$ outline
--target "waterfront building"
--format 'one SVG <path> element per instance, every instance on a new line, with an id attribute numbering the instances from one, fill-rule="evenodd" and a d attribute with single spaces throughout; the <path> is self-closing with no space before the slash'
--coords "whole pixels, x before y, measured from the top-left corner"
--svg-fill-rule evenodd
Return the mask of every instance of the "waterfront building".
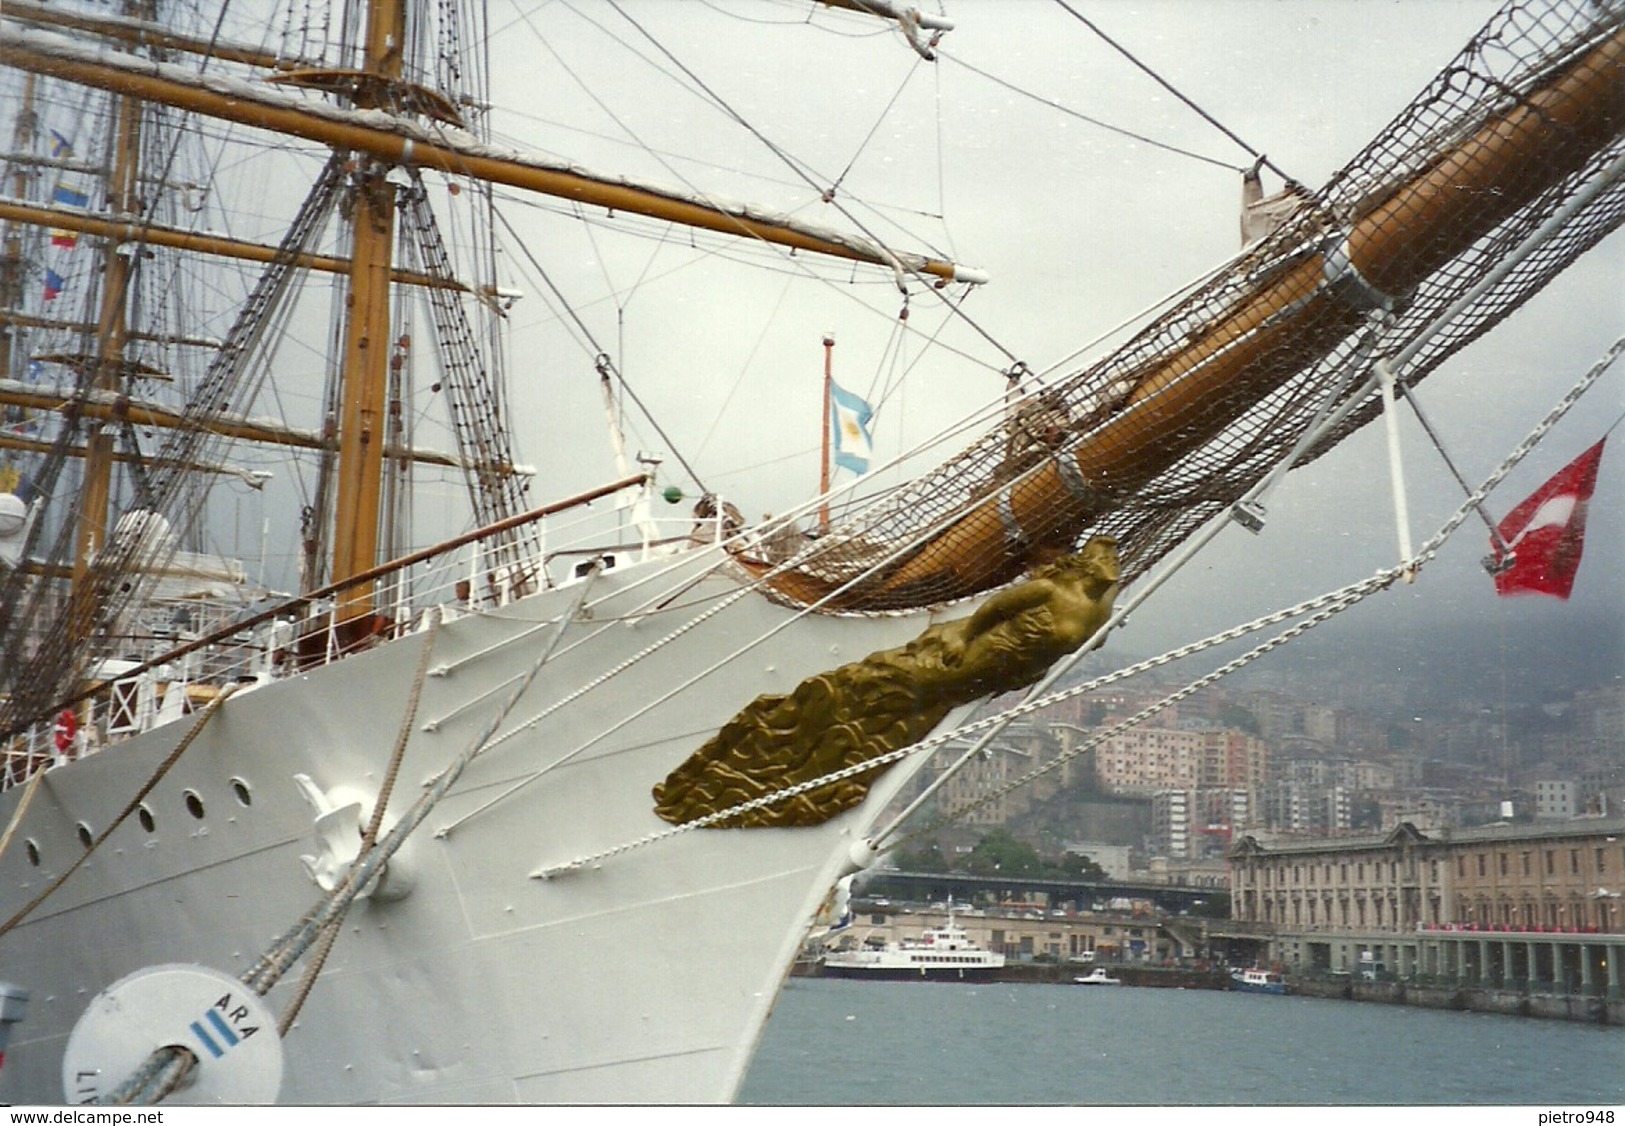
<path id="1" fill-rule="evenodd" d="M 1574 732 L 1577 738 L 1595 745 L 1617 748 L 1625 745 L 1625 686 L 1611 685 L 1605 687 L 1576 691 L 1571 706 Z"/>
<path id="2" fill-rule="evenodd" d="M 1369 800 L 1375 805 L 1381 826 L 1391 828 L 1408 821 L 1423 832 L 1431 835 L 1462 823 L 1461 800 L 1453 792 L 1432 790 L 1418 787 L 1410 790 L 1398 789 L 1369 795 Z"/>
<path id="3" fill-rule="evenodd" d="M 1175 789 L 1159 790 L 1151 798 L 1151 831 L 1147 839 L 1147 855 L 1151 858 L 1198 861 L 1216 858 L 1222 862 L 1228 853 L 1234 830 L 1249 825 L 1251 804 L 1249 791 L 1244 789 L 1200 788 L 1192 790 Z"/>
<path id="4" fill-rule="evenodd" d="M 1408 822 L 1379 837 L 1346 837 L 1261 843 L 1254 835 L 1240 838 L 1230 852 L 1234 919 L 1303 932 L 1342 930 L 1397 932 L 1439 928 L 1459 928 L 1572 932 L 1625 933 L 1625 819 L 1591 819 L 1502 825 L 1426 833 Z"/>
<path id="5" fill-rule="evenodd" d="M 1063 843 L 1063 851 L 1087 857 L 1102 869 L 1109 879 L 1124 881 L 1130 880 L 1133 874 L 1132 849 L 1130 845 L 1110 843 L 1094 840 L 1069 840 Z"/>
<path id="6" fill-rule="evenodd" d="M 1059 747 L 1046 728 L 1020 722 L 1012 724 L 980 754 L 963 763 L 942 785 L 937 797 L 940 808 L 965 811 L 958 817 L 962 825 L 984 829 L 1004 825 L 1028 812 L 1034 804 L 1052 796 L 1058 789 L 1071 783 L 1066 768 L 1040 777 L 1030 785 L 1012 786 L 1013 782 L 1055 758 Z M 952 741 L 923 776 L 920 786 L 936 782 L 973 744 L 968 739 Z"/>
<path id="7" fill-rule="evenodd" d="M 1459 1005 L 1470 990 L 1475 1004 L 1496 1011 L 1538 1013 L 1613 1022 L 1625 1016 L 1622 967 L 1625 962 L 1625 819 L 1580 818 L 1565 822 L 1502 824 L 1428 834 L 1406 822 L 1382 837 L 1263 843 L 1251 836 L 1240 839 L 1231 851 L 1233 920 L 1215 932 L 1221 939 L 1250 946 L 1256 957 L 1320 979 L 1415 987 L 1421 1003 Z"/>
<path id="8" fill-rule="evenodd" d="M 1260 738 L 1232 727 L 1202 728 L 1202 755 L 1199 770 L 1199 785 L 1205 789 L 1245 790 L 1265 783 L 1269 777 L 1270 756 L 1267 744 Z"/>
<path id="9" fill-rule="evenodd" d="M 1223 855 L 1216 857 L 1198 858 L 1185 860 L 1156 857 L 1151 858 L 1143 878 L 1152 883 L 1165 884 L 1173 886 L 1211 888 L 1220 891 L 1228 889 L 1229 871 Z"/>

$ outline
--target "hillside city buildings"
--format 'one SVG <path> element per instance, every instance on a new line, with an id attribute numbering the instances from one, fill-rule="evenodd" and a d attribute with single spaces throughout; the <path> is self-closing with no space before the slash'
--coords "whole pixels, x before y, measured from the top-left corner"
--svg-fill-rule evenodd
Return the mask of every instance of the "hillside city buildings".
<path id="1" fill-rule="evenodd" d="M 1129 871 L 1173 883 L 1225 883 L 1226 856 L 1244 836 L 1260 842 L 1381 837 L 1404 823 L 1430 836 L 1506 822 L 1522 825 L 1611 816 L 1625 810 L 1625 685 L 1576 692 L 1564 703 L 1511 717 L 1466 700 L 1450 716 L 1394 720 L 1392 711 L 1326 704 L 1282 688 L 1207 691 L 1128 727 L 1124 721 L 1163 700 L 1164 689 L 1153 686 L 1139 691 L 1079 697 L 1015 723 L 944 785 L 936 798 L 940 811 L 969 810 L 957 823 L 961 850 L 992 826 L 1007 826 L 1027 837 L 1104 859 L 1108 850 L 1127 850 Z M 1384 698 L 1382 685 L 1366 685 L 1374 703 Z M 1014 783 L 1037 772 L 1030 784 Z"/>
<path id="2" fill-rule="evenodd" d="M 1167 967 L 1267 964 L 1344 996 L 1351 987 L 1388 1000 L 1613 1022 L 1625 1015 L 1625 686 L 1592 689 L 1516 714 L 1464 699 L 1446 713 L 1404 716 L 1389 685 L 1351 684 L 1346 697 L 1370 706 L 1323 702 L 1285 685 L 1210 692 L 1164 708 L 1162 687 L 1074 699 L 1009 727 L 936 790 L 937 814 L 967 813 L 935 836 L 947 868 L 996 826 L 1049 855 L 1080 852 L 1125 889 L 1122 899 L 1095 885 L 1013 880 L 1004 892 L 975 891 L 975 934 L 1011 959 L 1066 963 L 1089 959 Z M 1153 907 L 1154 887 L 1195 897 L 1208 887 L 1228 892 L 1228 918 L 1206 908 Z M 907 935 L 915 917 L 876 910 L 865 918 L 871 937 Z"/>

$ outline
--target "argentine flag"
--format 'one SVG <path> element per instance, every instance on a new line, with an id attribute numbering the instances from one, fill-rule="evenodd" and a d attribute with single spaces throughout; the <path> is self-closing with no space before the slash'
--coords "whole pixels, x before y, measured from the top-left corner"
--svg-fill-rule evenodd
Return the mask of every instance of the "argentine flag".
<path id="1" fill-rule="evenodd" d="M 843 389 L 831 381 L 830 424 L 832 429 L 835 464 L 860 474 L 866 472 L 872 452 L 872 437 L 868 427 L 874 411 L 863 399 Z"/>

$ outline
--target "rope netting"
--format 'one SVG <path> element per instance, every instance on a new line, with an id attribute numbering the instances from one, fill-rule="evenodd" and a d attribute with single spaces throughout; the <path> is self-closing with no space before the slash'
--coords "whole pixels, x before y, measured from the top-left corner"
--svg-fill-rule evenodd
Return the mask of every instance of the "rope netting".
<path id="1" fill-rule="evenodd" d="M 839 610 L 886 611 L 964 598 L 1014 579 L 1046 551 L 1071 549 L 1091 534 L 1117 537 L 1130 581 L 1271 471 L 1330 407 L 1344 412 L 1338 426 L 1316 440 L 1302 460 L 1317 457 L 1377 415 L 1382 399 L 1365 376 L 1375 361 L 1412 349 L 1398 381 L 1411 387 L 1502 320 L 1621 223 L 1625 200 L 1616 167 L 1625 128 L 1625 7 L 1586 0 L 1508 4 L 1383 132 L 1317 193 L 1291 188 L 1296 203 L 1278 227 L 1111 356 L 1035 392 L 1007 411 L 1005 422 L 937 471 L 889 495 L 850 502 L 832 533 L 808 548 L 790 573 L 770 582 L 781 595 L 803 603 L 816 602 L 906 544 L 915 544 L 833 601 Z M 1521 248 L 1517 266 L 1504 265 L 1511 249 Z M 1460 302 L 1442 331 L 1435 323 Z"/>

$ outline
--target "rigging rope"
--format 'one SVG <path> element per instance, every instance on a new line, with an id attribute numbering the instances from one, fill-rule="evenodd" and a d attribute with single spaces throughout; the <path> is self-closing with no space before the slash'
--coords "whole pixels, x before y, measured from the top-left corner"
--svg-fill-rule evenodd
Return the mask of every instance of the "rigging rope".
<path id="1" fill-rule="evenodd" d="M 521 251 L 591 345 L 598 357 L 608 357 L 609 353 L 605 351 L 532 253 L 526 240 L 520 237 L 503 214 L 495 212 L 497 218 L 513 237 Z M 612 361 L 607 361 L 616 381 L 648 420 L 667 448 L 702 492 L 709 492 L 702 479 L 685 458 L 654 416 L 628 383 Z"/>
<path id="2" fill-rule="evenodd" d="M 880 112 L 870 130 L 858 144 L 851 158 L 841 172 L 830 184 L 821 198 L 827 203 L 833 201 L 839 188 L 873 138 L 916 74 L 922 60 L 917 58 L 887 104 Z"/>
<path id="3" fill-rule="evenodd" d="M 548 878 L 595 865 L 607 859 L 774 804 L 976 734 L 1148 670 L 1178 660 L 1304 614 L 1314 615 L 1202 678 L 1115 728 L 1112 733 L 1142 721 L 1170 704 L 1231 673 L 1394 582 L 1397 577 L 1420 569 L 1501 481 L 1601 377 L 1625 349 L 1623 336 L 1559 401 L 1525 438 L 1419 549 L 1413 557 L 1357 583 L 1276 612 L 1089 682 L 1028 700 L 997 713 L 846 768 L 565 863 L 539 868 L 531 874 L 535 878 Z M 1017 781 L 1025 784 L 1054 766 L 1046 766 Z M 915 832 L 898 837 L 888 848 L 919 835 Z M 988 798 L 963 811 L 967 813 L 993 798 Z"/>
<path id="4" fill-rule="evenodd" d="M 360 850 L 344 880 L 334 889 L 336 894 L 352 885 L 359 864 L 376 846 L 382 819 L 393 791 L 419 706 L 435 643 L 445 616 L 443 612 L 433 614 L 393 749 L 368 822 L 362 835 Z M 278 1019 L 278 1035 L 286 1037 L 320 975 L 348 911 L 348 907 L 331 918 L 321 932 L 316 948 L 301 978 L 295 996 Z"/>
<path id="5" fill-rule="evenodd" d="M 1066 115 L 1140 143 L 1203 163 L 1238 172 L 1244 172 L 1248 166 L 1240 166 L 1159 140 L 1073 109 L 1052 99 L 1046 98 L 976 66 L 939 47 L 936 51 L 940 56 L 977 75 L 1023 97 L 1030 99 Z"/>
<path id="6" fill-rule="evenodd" d="M 582 589 L 570 613 L 561 619 L 558 633 L 529 668 L 525 677 L 488 721 L 473 741 L 431 784 L 374 849 L 359 855 L 343 881 L 272 945 L 240 979 L 263 997 L 306 950 L 310 949 L 326 929 L 342 918 L 362 890 L 367 887 L 450 789 L 528 689 L 552 655 L 558 641 L 584 601 L 601 568 L 596 562 L 581 585 Z M 165 1047 L 153 1052 L 143 1066 L 108 1096 L 108 1103 L 155 1103 L 177 1087 L 190 1067 L 185 1048 Z"/>
<path id="7" fill-rule="evenodd" d="M 1292 181 L 1291 177 L 1202 108 L 1074 8 L 1065 0 L 1054 0 L 1060 7 L 1086 26 L 1102 40 L 1118 52 L 1180 101 L 1262 164 L 1270 168 L 1285 180 Z"/>
<path id="8" fill-rule="evenodd" d="M 791 156 L 751 124 L 622 8 L 617 0 L 609 0 L 617 13 L 647 39 L 724 113 L 759 141 L 823 199 L 825 191 Z M 882 239 L 838 200 L 825 199 L 886 257 L 898 279 L 898 288 L 906 291 L 902 278 L 916 275 L 891 252 L 886 241 Z M 1013 363 L 1018 361 L 1016 355 L 964 313 L 957 303 L 944 303 L 972 330 Z M 921 276 L 928 292 L 941 295 L 936 278 Z"/>

